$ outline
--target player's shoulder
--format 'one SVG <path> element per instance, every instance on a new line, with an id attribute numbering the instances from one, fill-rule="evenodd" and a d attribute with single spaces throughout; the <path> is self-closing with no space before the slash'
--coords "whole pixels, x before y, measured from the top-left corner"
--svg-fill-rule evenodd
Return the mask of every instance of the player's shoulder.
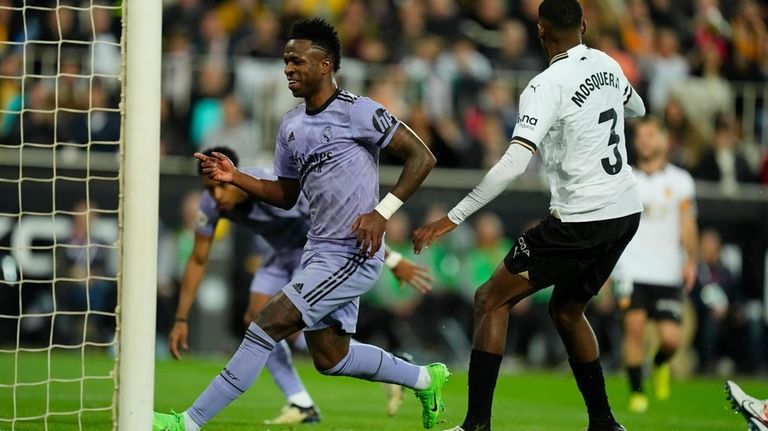
<path id="1" fill-rule="evenodd" d="M 202 190 L 204 191 L 200 194 L 200 198 L 198 202 L 198 209 L 207 213 L 214 212 L 218 210 L 217 204 L 208 190 Z"/>
<path id="2" fill-rule="evenodd" d="M 671 163 L 668 163 L 665 168 L 665 172 L 671 182 L 681 187 L 693 187 L 694 183 L 694 180 L 690 172 Z"/>
<path id="3" fill-rule="evenodd" d="M 692 175 L 686 170 L 672 163 L 666 163 L 665 170 L 667 174 L 674 179 L 678 179 L 694 181 Z"/>

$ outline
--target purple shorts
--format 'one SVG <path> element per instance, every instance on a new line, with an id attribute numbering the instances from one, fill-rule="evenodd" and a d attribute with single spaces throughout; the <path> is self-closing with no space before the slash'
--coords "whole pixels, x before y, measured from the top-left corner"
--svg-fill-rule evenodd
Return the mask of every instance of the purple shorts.
<path id="1" fill-rule="evenodd" d="M 283 287 L 283 291 L 302 314 L 302 318 L 307 327 L 305 331 L 318 330 L 333 326 L 340 326 L 343 331 L 350 334 L 355 333 L 359 306 L 359 297 L 371 289 L 379 277 L 383 267 L 383 261 L 377 257 L 369 259 L 360 255 L 358 250 L 343 251 L 339 250 L 329 251 L 307 251 L 302 259 L 301 268 L 289 283 Z"/>
<path id="2" fill-rule="evenodd" d="M 250 292 L 263 294 L 271 297 L 278 293 L 293 277 L 300 267 L 303 254 L 303 248 L 299 248 L 292 250 L 275 252 L 255 274 L 250 285 Z"/>

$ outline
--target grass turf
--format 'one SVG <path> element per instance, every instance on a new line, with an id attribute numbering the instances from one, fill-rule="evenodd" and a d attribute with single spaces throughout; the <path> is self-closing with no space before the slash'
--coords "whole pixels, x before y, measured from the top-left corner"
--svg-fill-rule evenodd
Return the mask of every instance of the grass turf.
<path id="1" fill-rule="evenodd" d="M 582 430 L 587 423 L 582 401 L 568 372 L 536 372 L 517 375 L 502 375 L 497 386 L 494 408 L 494 431 L 560 431 Z M 344 378 L 321 376 L 305 361 L 298 361 L 299 371 L 323 414 L 323 424 L 299 427 L 308 431 L 339 431 L 354 430 L 377 431 L 421 430 L 419 405 L 408 390 L 399 415 L 391 419 L 384 414 L 385 394 L 381 385 Z M 721 380 L 704 378 L 674 383 L 672 400 L 662 403 L 652 401 L 648 414 L 632 415 L 626 411 L 627 395 L 623 376 L 611 376 L 608 380 L 608 391 L 617 417 L 630 431 L 651 430 L 681 430 L 732 431 L 746 428 L 741 418 L 734 415 L 726 403 Z M 226 362 L 225 358 L 188 358 L 181 362 L 158 362 L 156 369 L 155 405 L 158 411 L 181 410 L 189 406 Z M 16 391 L 16 416 L 34 416 L 46 413 L 46 397 L 49 412 L 79 409 L 81 390 L 84 395 L 84 407 L 109 407 L 112 402 L 112 380 L 89 380 L 82 384 L 78 382 L 52 383 L 49 388 L 44 385 L 18 387 Z M 207 426 L 204 430 L 292 430 L 292 427 L 262 425 L 262 420 L 276 415 L 283 403 L 282 397 L 267 375 L 263 375 L 252 389 L 225 410 Z M 107 376 L 112 368 L 112 358 L 96 353 L 84 355 L 84 362 L 79 354 L 54 354 L 49 366 L 45 353 L 23 354 L 18 364 L 19 382 L 29 382 L 46 379 L 48 375 L 61 379 L 76 378 L 84 374 Z M 86 412 L 80 415 L 56 415 L 47 417 L 47 428 L 43 419 L 17 422 L 13 429 L 21 431 L 44 430 L 60 431 L 81 430 L 110 430 L 112 424 L 110 412 Z M 441 430 L 459 423 L 463 417 L 466 400 L 466 372 L 457 372 L 446 387 L 445 398 L 447 410 L 443 417 L 447 423 L 434 429 Z M 0 359 L 0 431 L 11 431 L 11 423 L 1 420 L 14 417 L 13 390 L 2 386 L 14 382 L 15 369 L 13 355 L 1 354 Z M 745 380 L 740 382 L 746 390 L 768 397 L 768 384 Z"/>

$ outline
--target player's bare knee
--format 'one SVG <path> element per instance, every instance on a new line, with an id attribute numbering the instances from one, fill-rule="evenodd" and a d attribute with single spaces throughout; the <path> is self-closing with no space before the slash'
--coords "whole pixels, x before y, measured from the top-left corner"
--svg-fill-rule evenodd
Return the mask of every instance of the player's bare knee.
<path id="1" fill-rule="evenodd" d="M 562 329 L 570 329 L 576 327 L 584 317 L 583 315 L 583 311 L 577 309 L 573 307 L 558 306 L 554 305 L 550 302 L 549 311 L 550 316 L 557 328 Z"/>
<path id="2" fill-rule="evenodd" d="M 490 312 L 499 308 L 502 304 L 492 293 L 491 289 L 492 287 L 491 283 L 486 282 L 477 289 L 474 295 L 474 306 L 475 314 L 484 314 Z"/>
<path id="3" fill-rule="evenodd" d="M 320 349 L 320 351 L 313 351 L 312 354 L 313 364 L 317 371 L 325 375 L 335 375 L 334 371 L 336 367 L 347 355 L 340 352 L 329 351 Z"/>

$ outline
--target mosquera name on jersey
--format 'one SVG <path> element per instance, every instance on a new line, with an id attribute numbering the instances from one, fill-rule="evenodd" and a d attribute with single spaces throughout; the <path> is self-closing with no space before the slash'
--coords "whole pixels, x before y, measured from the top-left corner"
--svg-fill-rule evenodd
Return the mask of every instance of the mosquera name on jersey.
<path id="1" fill-rule="evenodd" d="M 534 78 L 523 92 L 520 101 L 520 113 L 512 142 L 534 151 L 540 151 L 551 189 L 550 212 L 564 222 L 583 222 L 618 218 L 642 211 L 637 185 L 631 169 L 626 163 L 627 157 L 624 135 L 624 116 L 644 115 L 643 101 L 636 95 L 617 62 L 604 53 L 581 44 L 553 57 L 549 67 Z"/>

